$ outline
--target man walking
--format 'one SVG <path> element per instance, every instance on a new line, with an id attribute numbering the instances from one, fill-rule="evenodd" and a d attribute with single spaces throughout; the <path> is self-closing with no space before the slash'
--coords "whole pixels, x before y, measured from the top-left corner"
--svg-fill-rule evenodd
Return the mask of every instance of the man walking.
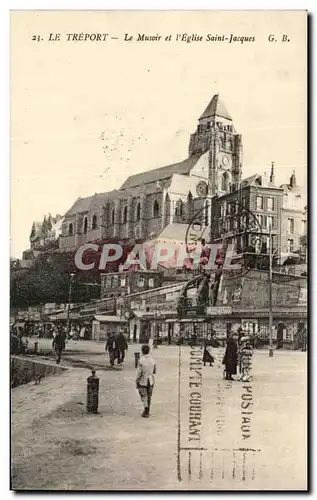
<path id="1" fill-rule="evenodd" d="M 116 344 L 119 352 L 118 353 L 119 357 L 118 358 L 118 364 L 120 364 L 124 362 L 125 356 L 125 352 L 128 348 L 128 346 L 126 338 L 121 329 L 120 331 L 115 340 L 116 340 Z"/>
<path id="2" fill-rule="evenodd" d="M 59 364 L 61 359 L 62 352 L 65 347 L 65 340 L 63 335 L 61 331 L 57 329 L 56 334 L 53 340 L 52 346 L 54 349 L 55 350 L 56 364 Z"/>
<path id="3" fill-rule="evenodd" d="M 115 337 L 113 333 L 108 333 L 108 338 L 105 347 L 105 351 L 109 353 L 109 358 L 111 367 L 115 366 L 114 365 L 115 360 L 118 359 L 118 365 L 119 363 L 119 352 L 117 344 Z"/>
<path id="4" fill-rule="evenodd" d="M 154 384 L 154 376 L 156 372 L 156 365 L 154 360 L 150 354 L 150 349 L 148 345 L 143 345 L 141 351 L 142 351 L 142 355 L 139 361 L 136 378 L 136 386 L 139 392 L 144 408 L 142 415 L 145 418 L 149 418 L 150 414 L 150 407 Z"/>

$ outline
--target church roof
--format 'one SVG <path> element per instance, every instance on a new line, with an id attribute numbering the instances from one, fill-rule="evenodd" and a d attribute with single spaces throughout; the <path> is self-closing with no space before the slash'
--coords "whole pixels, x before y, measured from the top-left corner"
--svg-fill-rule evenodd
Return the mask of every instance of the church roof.
<path id="1" fill-rule="evenodd" d="M 44 234 L 42 230 L 42 226 L 43 222 L 38 221 L 34 221 L 33 224 L 31 233 L 30 237 L 30 241 L 32 242 L 39 238 L 41 238 L 45 235 Z"/>
<path id="2" fill-rule="evenodd" d="M 87 197 L 83 198 L 78 198 L 69 210 L 66 212 L 65 217 L 73 215 L 77 213 L 99 211 L 103 203 L 109 200 L 116 199 L 119 195 L 119 190 L 114 190 L 109 192 L 103 193 L 96 193 L 92 196 Z"/>
<path id="3" fill-rule="evenodd" d="M 133 175 L 128 178 L 121 187 L 120 189 L 123 190 L 142 185 L 159 181 L 161 180 L 170 178 L 175 173 L 179 174 L 188 175 L 193 167 L 197 162 L 201 155 L 197 154 L 193 155 L 185 160 L 171 165 Z"/>
<path id="4" fill-rule="evenodd" d="M 215 94 L 217 95 L 214 95 L 204 112 L 201 116 L 200 119 L 206 118 L 214 116 L 219 116 L 225 118 L 229 120 L 233 120 L 232 119 L 230 115 L 225 106 L 219 98 L 219 94 Z"/>

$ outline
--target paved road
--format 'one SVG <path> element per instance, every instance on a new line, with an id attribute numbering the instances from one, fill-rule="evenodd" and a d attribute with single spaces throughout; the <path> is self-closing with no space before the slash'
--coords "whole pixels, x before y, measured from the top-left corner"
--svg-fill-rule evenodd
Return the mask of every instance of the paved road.
<path id="1" fill-rule="evenodd" d="M 188 347 L 160 346 L 154 353 L 158 367 L 151 419 L 140 418 L 141 406 L 134 382 L 133 352 L 141 346 L 129 346 L 128 357 L 123 369 L 117 371 L 99 370 L 100 384 L 99 416 L 87 415 L 85 411 L 87 369 L 71 368 L 62 375 L 47 378 L 38 385 L 31 384 L 12 389 L 12 423 L 13 487 L 19 489 L 113 490 L 194 489 L 212 490 L 219 489 L 306 489 L 306 352 L 275 352 L 271 359 L 266 351 L 255 351 L 253 363 L 253 381 L 249 384 L 223 381 L 221 361 L 223 352 L 215 350 L 216 363 L 214 367 L 194 367 L 196 352 Z M 104 345 L 84 341 L 67 347 L 77 359 L 108 363 L 103 356 Z"/>

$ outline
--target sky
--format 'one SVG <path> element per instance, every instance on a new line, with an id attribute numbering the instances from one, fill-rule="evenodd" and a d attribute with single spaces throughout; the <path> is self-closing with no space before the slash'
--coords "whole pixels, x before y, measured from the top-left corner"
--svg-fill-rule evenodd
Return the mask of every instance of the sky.
<path id="1" fill-rule="evenodd" d="M 298 183 L 305 187 L 307 170 L 306 35 L 306 14 L 299 11 L 177 12 L 85 12 L 31 11 L 11 13 L 11 255 L 20 258 L 23 250 L 29 248 L 29 237 L 33 220 L 42 220 L 45 214 L 65 213 L 77 198 L 119 188 L 129 175 L 177 162 L 187 157 L 190 133 L 195 131 L 198 119 L 214 94 L 218 93 L 232 116 L 236 130 L 242 134 L 244 150 L 243 176 L 270 171 L 271 160 L 275 162 L 277 184 L 287 183 L 294 168 Z M 108 33 L 117 40 L 109 39 L 105 42 L 67 42 L 67 33 L 99 33 Z M 206 42 L 206 34 L 236 36 L 255 37 L 255 42 Z M 203 41 L 190 43 L 175 41 L 176 34 L 203 35 Z M 160 42 L 136 42 L 137 33 L 163 36 Z M 48 41 L 50 33 L 61 33 L 61 41 Z M 275 34 L 276 42 L 268 42 L 269 34 Z M 290 42 L 281 42 L 282 34 L 286 34 Z M 126 34 L 135 38 L 129 42 L 124 40 Z M 172 41 L 164 40 L 171 33 Z M 33 35 L 44 40 L 32 40 Z"/>

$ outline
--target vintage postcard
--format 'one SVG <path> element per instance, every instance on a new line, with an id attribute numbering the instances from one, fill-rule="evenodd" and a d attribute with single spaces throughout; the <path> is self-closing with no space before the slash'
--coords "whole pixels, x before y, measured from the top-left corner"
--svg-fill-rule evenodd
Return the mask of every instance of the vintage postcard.
<path id="1" fill-rule="evenodd" d="M 10 364 L 11 368 L 11 490 L 74 491 L 306 491 L 308 487 L 307 444 L 307 171 L 307 11 L 12 11 L 10 28 L 11 150 Z"/>

